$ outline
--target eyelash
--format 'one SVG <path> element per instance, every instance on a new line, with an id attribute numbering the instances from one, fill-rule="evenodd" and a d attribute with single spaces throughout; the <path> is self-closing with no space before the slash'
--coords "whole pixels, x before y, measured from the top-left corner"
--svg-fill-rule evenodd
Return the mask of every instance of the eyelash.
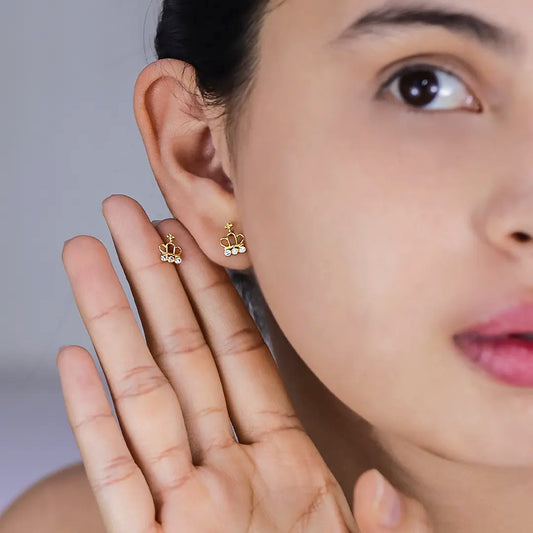
<path id="1" fill-rule="evenodd" d="M 421 71 L 433 71 L 442 72 L 458 80 L 467 90 L 470 96 L 472 96 L 473 102 L 476 106 L 474 109 L 468 108 L 468 110 L 479 113 L 483 110 L 479 99 L 474 96 L 466 83 L 450 69 L 426 63 L 415 63 L 403 67 L 391 75 L 379 88 L 376 97 L 381 99 L 388 89 L 396 80 L 409 73 Z M 392 93 L 395 100 L 405 107 L 407 112 L 422 113 L 437 113 L 448 112 L 465 109 L 465 106 L 441 110 L 426 109 L 407 104 L 397 97 Z"/>

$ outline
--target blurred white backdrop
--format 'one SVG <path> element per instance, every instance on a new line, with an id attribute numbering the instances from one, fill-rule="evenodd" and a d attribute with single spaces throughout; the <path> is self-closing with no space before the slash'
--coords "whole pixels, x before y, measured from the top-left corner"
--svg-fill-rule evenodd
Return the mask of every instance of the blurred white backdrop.
<path id="1" fill-rule="evenodd" d="M 153 40 L 161 0 L 93 0 L 86 2 L 62 0 L 11 2 L 0 0 L 0 51 L 2 67 L 0 89 L 0 166 L 3 184 L 0 235 L 3 252 L 0 275 L 1 320 L 0 395 L 0 513 L 18 495 L 37 480 L 81 458 L 66 416 L 56 364 L 57 348 L 63 344 L 80 344 L 96 356 L 76 307 L 60 255 L 64 241 L 78 234 L 94 235 L 105 244 L 132 305 L 132 298 L 101 211 L 101 202 L 112 193 L 127 194 L 141 203 L 152 220 L 171 216 L 155 183 L 133 112 L 133 86 L 142 68 L 156 59 Z"/>

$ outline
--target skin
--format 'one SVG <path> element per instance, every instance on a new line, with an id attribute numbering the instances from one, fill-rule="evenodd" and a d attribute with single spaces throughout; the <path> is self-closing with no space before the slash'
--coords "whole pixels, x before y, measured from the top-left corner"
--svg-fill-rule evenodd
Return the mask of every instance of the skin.
<path id="1" fill-rule="evenodd" d="M 260 41 L 261 58 L 255 87 L 242 114 L 234 161 L 230 158 L 221 120 L 215 117 L 187 122 L 183 104 L 188 99 L 171 80 L 180 78 L 179 61 L 151 64 L 140 75 L 135 94 L 136 116 L 157 181 L 174 216 L 179 217 L 211 260 L 233 268 L 253 267 L 278 327 L 273 329 L 275 352 L 290 394 L 302 420 L 348 495 L 358 474 L 376 465 L 395 485 L 422 502 L 442 532 L 529 531 L 533 520 L 533 404 L 532 391 L 499 383 L 468 365 L 452 342 L 453 334 L 522 298 L 533 298 L 530 243 L 517 239 L 514 232 L 533 234 L 533 176 L 531 169 L 533 98 L 532 24 L 528 2 L 510 1 L 502 12 L 500 2 L 485 0 L 469 2 L 468 9 L 519 33 L 525 42 L 523 54 L 512 59 L 469 39 L 435 27 L 411 27 L 334 46 L 329 44 L 351 21 L 379 3 L 372 1 L 289 0 L 267 16 Z M 471 94 L 484 106 L 481 113 L 440 98 L 436 110 L 407 113 L 407 104 L 398 99 L 377 100 L 374 95 L 385 78 L 378 70 L 400 71 L 402 58 L 421 55 L 438 70 L 447 54 L 464 94 Z M 225 222 L 231 219 L 245 235 L 249 253 L 237 258 L 221 258 L 218 242 Z M 224 175 L 233 182 L 233 195 L 214 183 Z M 201 135 L 207 125 L 212 136 L 204 143 Z M 446 6 L 465 7 L 461 2 L 446 2 Z"/>
<path id="2" fill-rule="evenodd" d="M 349 498 L 358 475 L 376 466 L 401 490 L 423 504 L 439 532 L 530 531 L 533 518 L 533 392 L 499 383 L 466 363 L 454 345 L 451 336 L 494 311 L 533 296 L 532 245 L 515 237 L 517 232 L 533 235 L 533 173 L 531 169 L 533 98 L 533 25 L 528 2 L 510 1 L 502 11 L 500 2 L 485 0 L 468 2 L 468 9 L 519 33 L 525 42 L 523 53 L 512 60 L 483 45 L 435 27 L 412 27 L 331 46 L 331 42 L 352 20 L 381 3 L 370 1 L 289 0 L 266 16 L 260 42 L 260 60 L 256 83 L 242 112 L 232 159 L 224 132 L 225 121 L 212 110 L 194 107 L 192 96 L 179 85 L 194 89 L 192 76 L 178 60 L 160 60 L 143 69 L 135 85 L 134 111 L 153 172 L 171 212 L 190 233 L 206 256 L 220 266 L 241 269 L 253 267 L 270 310 L 274 355 L 297 414 Z M 392 98 L 377 100 L 374 95 L 385 78 L 378 70 L 399 71 L 401 59 L 424 54 L 423 61 L 444 68 L 444 53 L 452 62 L 449 67 L 484 108 L 480 114 L 458 103 L 454 108 L 408 113 L 406 104 Z M 229 219 L 245 235 L 248 253 L 228 258 L 222 255 L 219 240 Z M 464 9 L 464 3 L 449 1 L 445 5 Z M 449 100 L 434 105 L 450 106 Z"/>
<path id="3" fill-rule="evenodd" d="M 396 33 L 394 39 L 370 38 L 333 51 L 325 43 L 365 9 L 379 5 L 375 2 L 304 2 L 292 1 L 268 18 L 263 37 L 263 62 L 251 104 L 249 135 L 242 138 L 237 197 L 248 239 L 262 243 L 252 249 L 255 270 L 273 314 L 295 350 L 335 396 L 370 423 L 389 457 L 376 465 L 400 487 L 423 503 L 442 531 L 530 531 L 532 521 L 533 471 L 533 403 L 530 391 L 499 384 L 471 369 L 458 357 L 450 336 L 498 305 L 531 293 L 531 245 L 513 238 L 512 232 L 533 233 L 533 180 L 530 167 L 531 111 L 533 105 L 531 53 L 517 62 L 506 62 L 493 52 L 432 27 Z M 465 69 L 455 71 L 471 84 L 486 110 L 482 115 L 463 110 L 408 115 L 401 103 L 372 101 L 378 69 L 403 57 L 435 51 L 463 59 L 484 76 L 468 77 Z M 302 394 L 302 418 L 320 435 L 333 432 L 322 448 L 340 479 L 347 472 L 361 472 L 360 457 L 335 459 L 335 443 L 371 454 L 372 444 L 349 419 L 355 418 L 317 384 Z M 533 29 L 524 16 L 530 6 L 523 2 L 511 2 L 503 15 L 499 2 L 469 2 L 470 9 L 521 33 L 528 43 Z M 319 421 L 305 405 L 318 392 L 328 399 Z M 276 351 L 281 362 L 289 349 L 286 343 Z M 311 289 L 327 284 L 327 291 Z M 270 263 L 281 260 L 279 269 Z"/>

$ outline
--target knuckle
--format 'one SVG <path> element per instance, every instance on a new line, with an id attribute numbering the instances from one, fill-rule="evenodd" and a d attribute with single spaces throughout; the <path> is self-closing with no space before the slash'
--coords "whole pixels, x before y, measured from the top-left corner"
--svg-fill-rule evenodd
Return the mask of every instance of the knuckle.
<path id="1" fill-rule="evenodd" d="M 134 475 L 136 475 L 139 471 L 138 467 L 131 457 L 127 456 L 116 456 L 103 465 L 101 469 L 96 473 L 93 483 L 93 489 L 95 493 L 100 492 L 111 486 L 124 482 Z"/>
<path id="2" fill-rule="evenodd" d="M 254 442 L 262 442 L 267 440 L 271 438 L 279 437 L 283 434 L 284 438 L 286 432 L 300 434 L 305 437 L 309 436 L 307 433 L 301 426 L 292 424 L 294 425 L 283 425 L 271 427 L 261 432 L 254 433 Z"/>
<path id="3" fill-rule="evenodd" d="M 335 483 L 333 479 L 325 479 L 323 483 L 316 488 L 309 503 L 301 514 L 300 514 L 290 530 L 302 531 L 306 531 L 312 516 L 320 509 L 326 499 L 327 499 L 333 494 Z"/>
<path id="4" fill-rule="evenodd" d="M 154 488 L 156 499 L 160 505 L 167 498 L 170 493 L 181 488 L 188 480 L 194 472 L 194 468 L 190 460 L 190 450 L 188 440 L 183 440 L 177 445 L 172 446 L 164 450 L 158 454 L 147 459 L 146 464 L 152 470 L 158 469 L 158 480 Z"/>
<path id="5" fill-rule="evenodd" d="M 183 413 L 183 417 L 186 422 L 188 422 L 193 419 L 207 418 L 206 417 L 214 414 L 218 416 L 226 414 L 224 409 L 220 407 L 207 407 L 195 413 Z"/>
<path id="6" fill-rule="evenodd" d="M 266 346 L 264 340 L 255 326 L 244 326 L 228 336 L 217 350 L 217 356 L 233 355 L 250 353 L 258 349 Z"/>
<path id="7" fill-rule="evenodd" d="M 156 492 L 156 499 L 160 504 L 166 500 L 168 500 L 171 493 L 180 489 L 191 479 L 195 471 L 193 465 L 184 472 L 182 472 L 178 475 L 173 475 L 170 477 L 170 481 L 161 484 L 157 487 Z"/>
<path id="8" fill-rule="evenodd" d="M 277 436 L 287 431 L 300 433 L 307 437 L 308 435 L 297 414 L 293 413 L 287 413 L 276 410 L 264 410 L 257 413 L 257 427 L 262 428 L 268 428 L 261 431 L 254 432 L 254 441 L 259 442 L 273 436 Z"/>
<path id="9" fill-rule="evenodd" d="M 214 439 L 202 450 L 202 456 L 204 457 L 214 452 L 228 449 L 238 444 L 233 437 L 228 435 Z"/>
<path id="10" fill-rule="evenodd" d="M 166 334 L 161 336 L 160 340 L 156 342 L 152 352 L 153 358 L 157 360 L 174 356 L 193 353 L 205 348 L 207 346 L 206 341 L 200 329 L 196 327 L 183 327 L 177 326 Z"/>
<path id="11" fill-rule="evenodd" d="M 228 285 L 233 285 L 227 275 L 224 270 L 224 272 L 220 272 L 218 276 L 210 283 L 198 289 L 199 294 L 206 292 L 210 292 L 218 290 L 219 288 L 223 288 Z"/>
<path id="12" fill-rule="evenodd" d="M 92 325 L 101 320 L 117 314 L 120 314 L 124 312 L 130 312 L 131 310 L 129 304 L 121 303 L 116 304 L 108 307 L 102 311 L 96 314 L 92 315 L 87 318 L 88 325 Z"/>
<path id="13" fill-rule="evenodd" d="M 144 365 L 135 367 L 126 372 L 118 381 L 117 386 L 116 401 L 120 401 L 126 398 L 135 397 L 148 394 L 163 387 L 170 387 L 170 383 L 166 377 L 156 365 Z"/>
<path id="14" fill-rule="evenodd" d="M 112 413 L 107 412 L 105 413 L 97 413 L 89 415 L 83 418 L 77 422 L 72 424 L 73 429 L 78 433 L 82 431 L 86 428 L 90 428 L 94 425 L 99 425 L 103 422 L 108 420 L 115 421 L 114 417 Z"/>
<path id="15" fill-rule="evenodd" d="M 148 262 L 145 264 L 135 266 L 134 276 L 139 277 L 147 272 L 149 273 L 153 270 L 157 271 L 163 268 L 165 268 L 165 264 L 160 260 L 156 262 L 152 261 Z"/>
<path id="16" fill-rule="evenodd" d="M 184 441 L 184 442 L 178 445 L 173 446 L 164 450 L 155 456 L 149 458 L 147 463 L 152 465 L 157 464 L 166 459 L 172 459 L 178 457 L 180 457 L 187 448 L 188 447 L 188 443 Z"/>

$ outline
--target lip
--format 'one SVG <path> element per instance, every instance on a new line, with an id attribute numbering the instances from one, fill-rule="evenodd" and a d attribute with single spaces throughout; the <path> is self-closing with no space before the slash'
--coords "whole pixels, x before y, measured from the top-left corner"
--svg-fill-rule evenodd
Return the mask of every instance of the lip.
<path id="1" fill-rule="evenodd" d="M 470 336 L 474 335 L 479 336 L 490 337 L 515 333 L 533 333 L 533 301 L 523 301 L 513 306 L 509 307 L 502 312 L 495 314 L 486 321 L 470 326 L 464 331 L 455 335 L 455 337 Z"/>
<path id="2" fill-rule="evenodd" d="M 477 367 L 483 370 L 486 375 L 490 375 L 497 380 L 513 386 L 524 387 L 533 387 L 533 341 L 517 338 L 503 336 L 497 337 L 483 337 L 475 335 L 462 335 L 456 342 L 464 355 Z"/>
<path id="3" fill-rule="evenodd" d="M 469 329 L 454 336 L 454 341 L 462 353 L 477 367 L 484 370 L 486 374 L 491 375 L 499 381 L 512 385 L 522 387 L 533 387 L 533 340 L 509 336 L 512 334 L 533 333 L 533 301 L 522 301 L 521 302 L 493 315 L 489 320 L 473 325 Z"/>

